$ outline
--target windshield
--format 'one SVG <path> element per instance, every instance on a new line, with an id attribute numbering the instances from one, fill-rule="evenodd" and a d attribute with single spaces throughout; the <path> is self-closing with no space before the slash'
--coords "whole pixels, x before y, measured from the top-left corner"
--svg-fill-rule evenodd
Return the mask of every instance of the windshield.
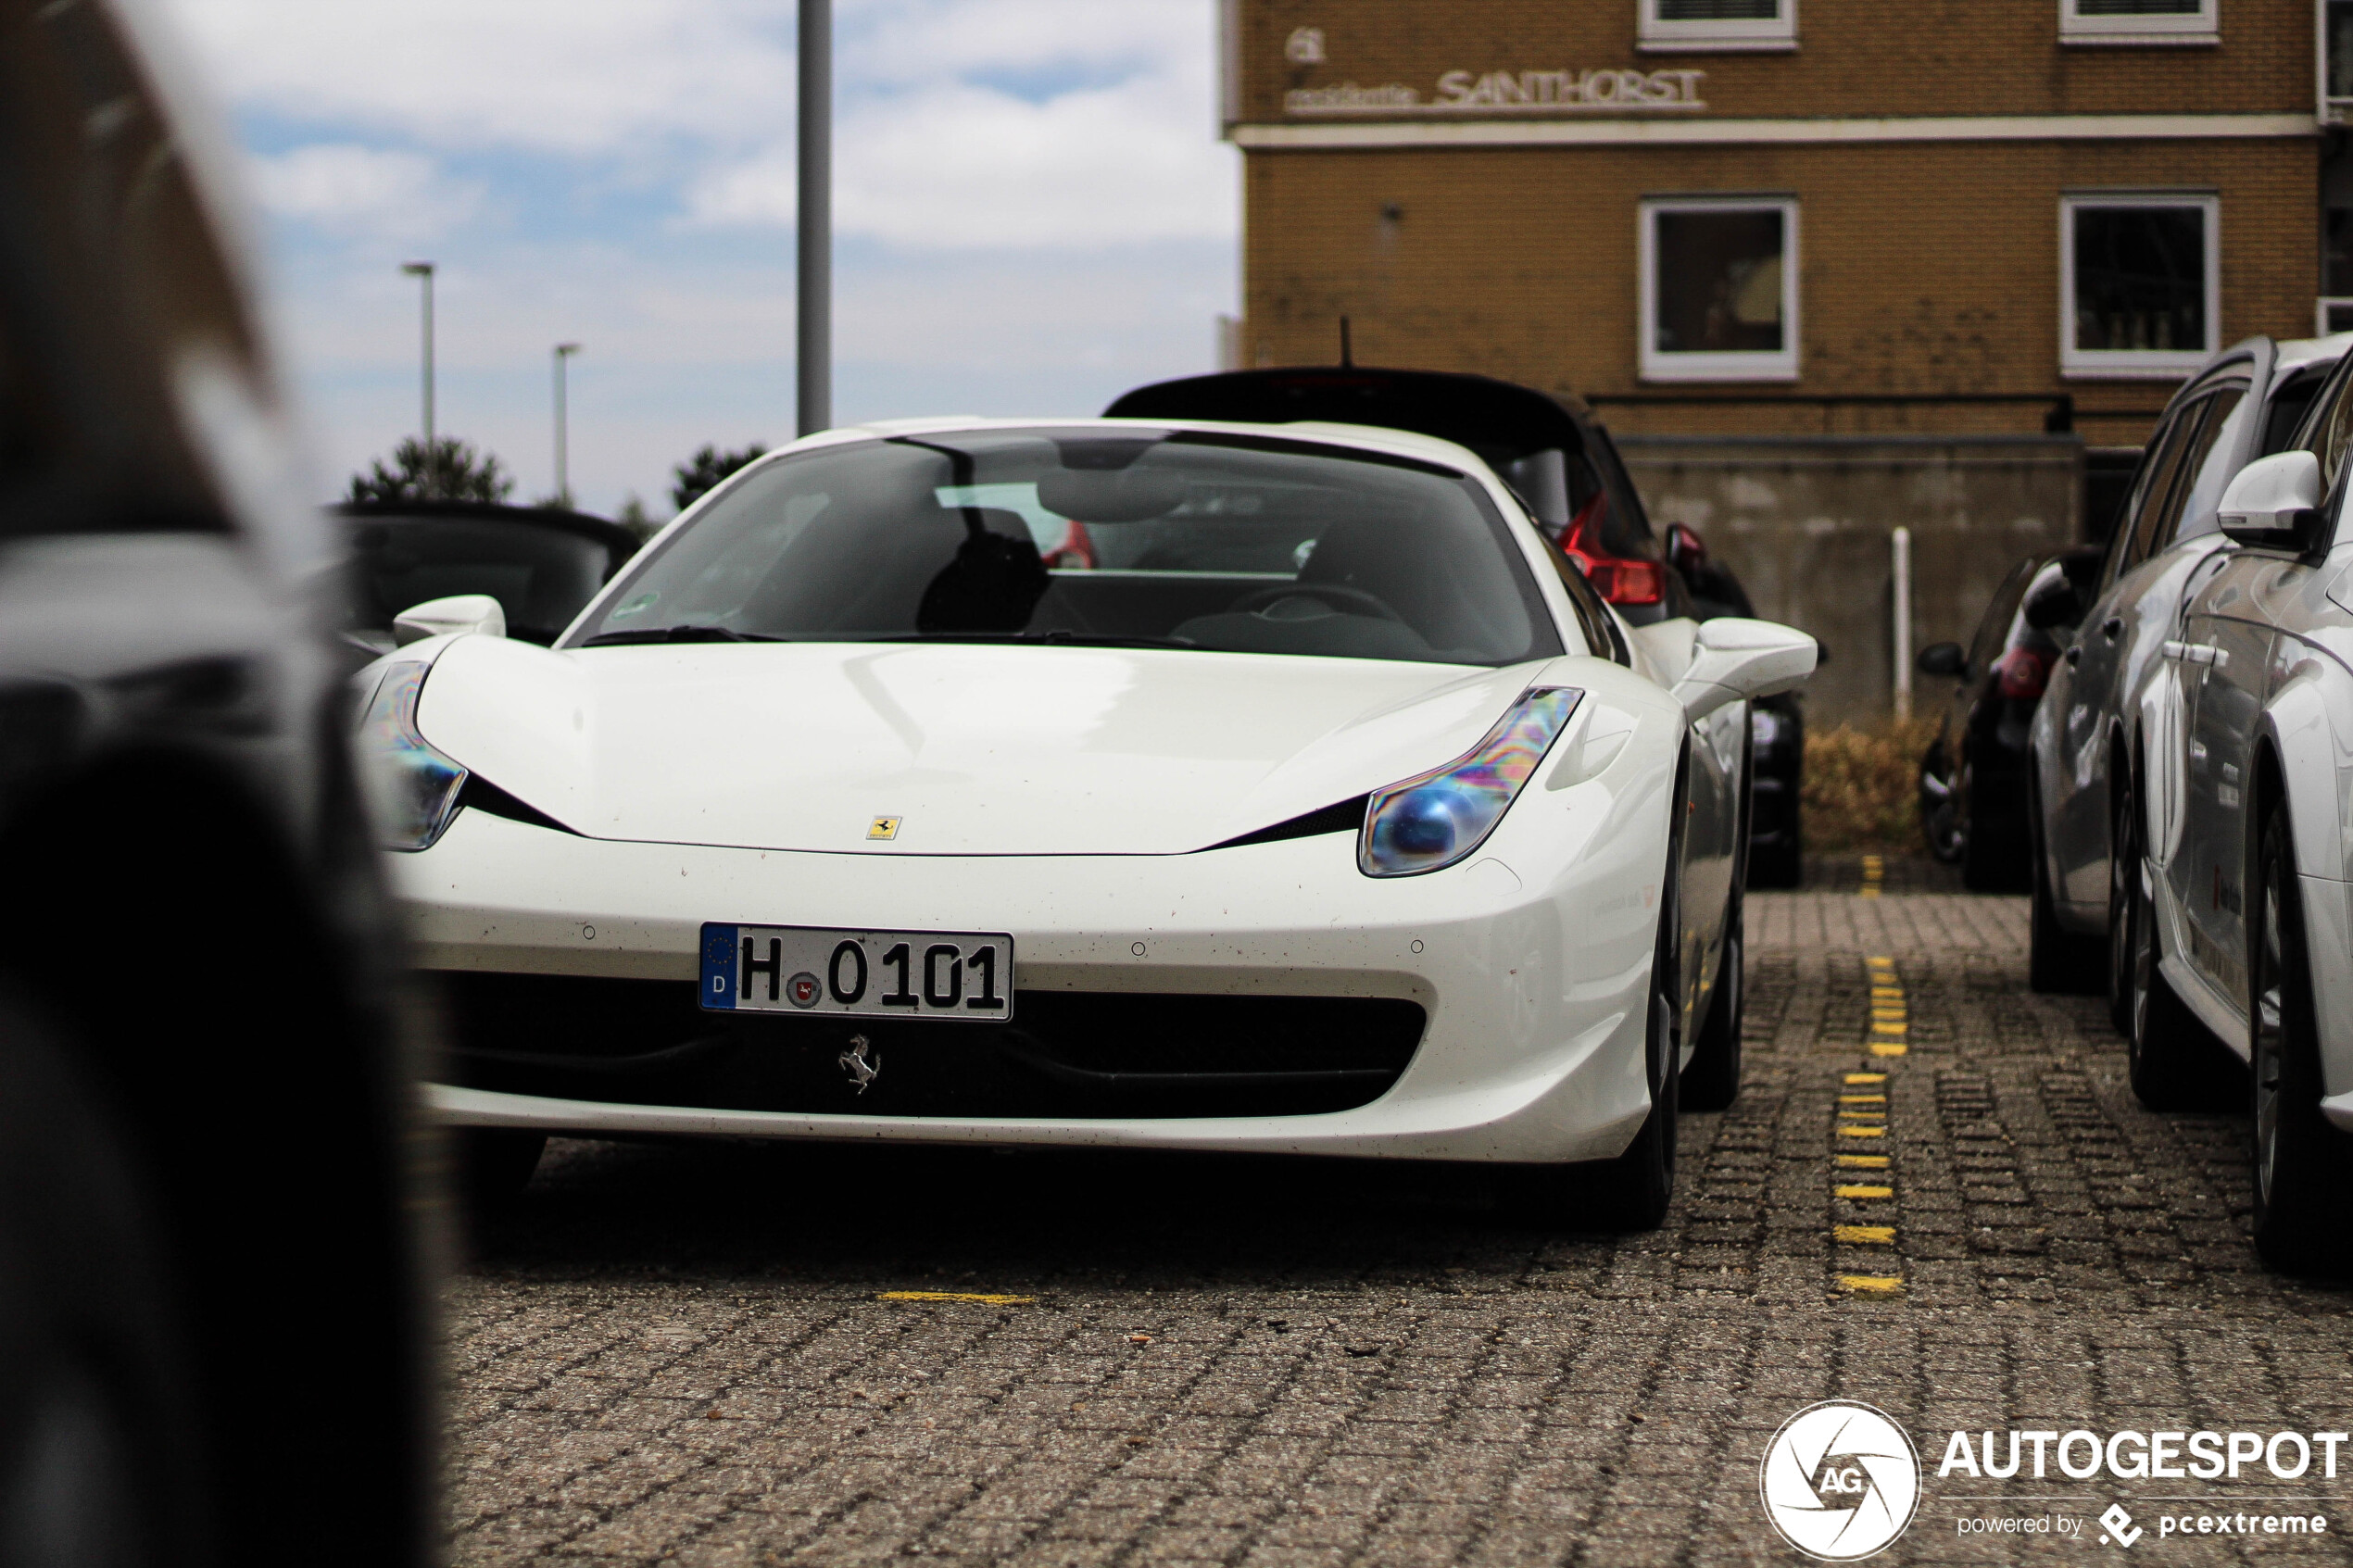
<path id="1" fill-rule="evenodd" d="M 744 639 L 1041 641 L 1496 665 L 1556 655 L 1562 646 L 1504 521 L 1477 483 L 1444 468 L 1302 441 L 1144 430 L 1000 430 L 894 438 L 810 451 L 750 471 L 631 572 L 574 644 Z"/>
<path id="2" fill-rule="evenodd" d="M 598 592 L 612 570 L 611 551 L 598 540 L 564 531 L 491 518 L 368 516 L 345 520 L 352 547 L 352 600 L 357 629 L 389 632 L 396 615 L 424 601 L 455 595 L 485 594 L 498 599 L 510 636 L 546 644 L 551 642 Z"/>

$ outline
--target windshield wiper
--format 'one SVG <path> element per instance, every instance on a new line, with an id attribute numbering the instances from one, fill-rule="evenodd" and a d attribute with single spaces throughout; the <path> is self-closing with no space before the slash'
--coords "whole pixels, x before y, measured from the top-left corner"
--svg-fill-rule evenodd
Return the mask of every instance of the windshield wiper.
<path id="1" fill-rule="evenodd" d="M 585 640 L 581 646 L 660 644 L 780 642 L 789 639 L 737 632 L 722 626 L 684 624 L 666 628 L 620 631 L 601 633 Z"/>

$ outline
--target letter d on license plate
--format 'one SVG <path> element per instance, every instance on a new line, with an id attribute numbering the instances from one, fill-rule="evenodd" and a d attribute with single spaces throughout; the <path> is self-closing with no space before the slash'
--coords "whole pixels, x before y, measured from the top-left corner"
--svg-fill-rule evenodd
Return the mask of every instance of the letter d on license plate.
<path id="1" fill-rule="evenodd" d="M 1003 934 L 895 932 L 709 923 L 702 926 L 700 1002 L 709 1010 L 833 1013 L 838 1015 L 1005 1021 L 1011 1018 L 1014 987 L 1013 938 Z"/>

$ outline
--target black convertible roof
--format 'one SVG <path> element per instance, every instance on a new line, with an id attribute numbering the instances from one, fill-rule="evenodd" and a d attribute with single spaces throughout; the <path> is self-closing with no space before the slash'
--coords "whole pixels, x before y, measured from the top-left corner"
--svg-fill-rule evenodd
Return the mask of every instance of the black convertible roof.
<path id="1" fill-rule="evenodd" d="M 1403 430 L 1455 442 L 1494 461 L 1548 449 L 1584 450 L 1583 423 L 1591 417 L 1580 402 L 1475 374 L 1362 367 L 1296 367 L 1230 371 L 1153 383 L 1126 392 L 1106 408 L 1104 417 L 1274 423 L 1316 420 Z"/>

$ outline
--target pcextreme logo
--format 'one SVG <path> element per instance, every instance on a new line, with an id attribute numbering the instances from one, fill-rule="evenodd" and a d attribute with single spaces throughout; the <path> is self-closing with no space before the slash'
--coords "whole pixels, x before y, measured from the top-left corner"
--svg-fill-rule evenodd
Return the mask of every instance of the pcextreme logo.
<path id="1" fill-rule="evenodd" d="M 1870 1557 L 1897 1540 L 1911 1522 L 1920 1500 L 1921 1462 L 1908 1435 L 1883 1412 L 1867 1404 L 1827 1400 L 1801 1410 L 1780 1427 L 1767 1448 L 1760 1470 L 1760 1495 L 1767 1515 L 1784 1541 L 1807 1555 L 1828 1562 L 1853 1562 Z"/>

